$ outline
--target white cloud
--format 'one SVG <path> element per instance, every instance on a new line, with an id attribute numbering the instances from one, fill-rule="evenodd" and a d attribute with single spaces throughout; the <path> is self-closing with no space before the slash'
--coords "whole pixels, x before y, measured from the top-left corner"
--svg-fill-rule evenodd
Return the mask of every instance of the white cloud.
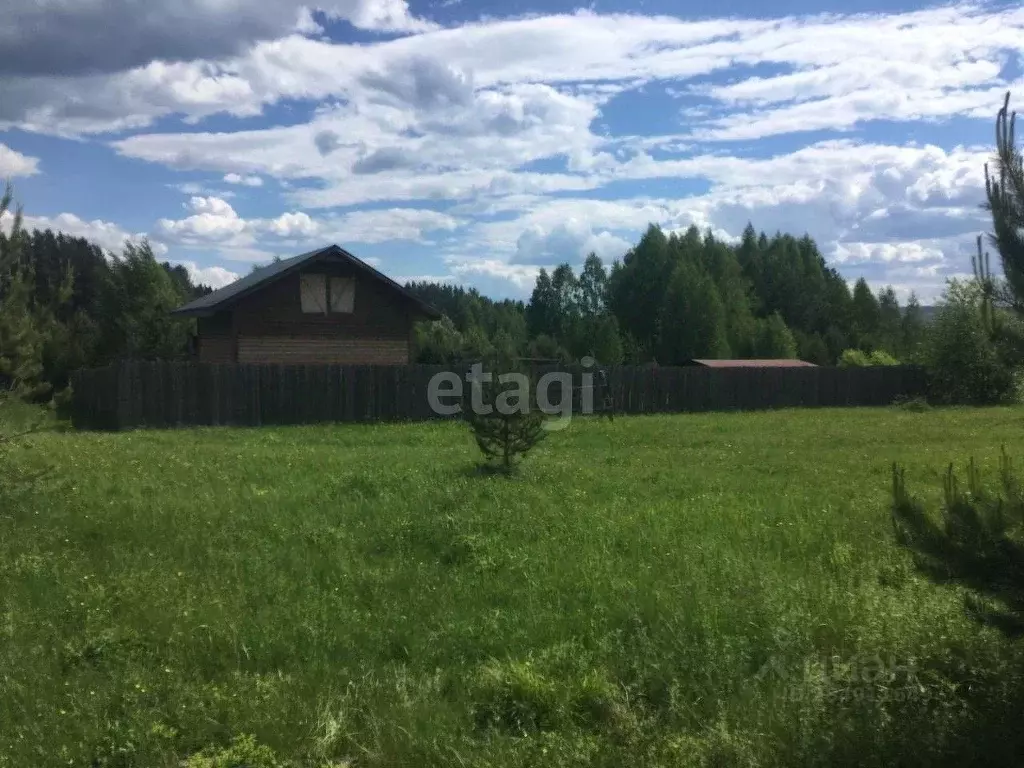
<path id="1" fill-rule="evenodd" d="M 38 170 L 39 158 L 29 157 L 10 148 L 6 144 L 0 143 L 0 179 L 30 176 L 37 174 Z"/>
<path id="2" fill-rule="evenodd" d="M 877 283 L 887 270 L 909 287 L 916 281 L 922 295 L 931 295 L 942 286 L 941 270 L 969 264 L 969 242 L 988 225 L 979 203 L 985 198 L 980 170 L 989 153 L 979 149 L 876 145 L 845 141 L 820 143 L 786 154 L 761 159 L 710 155 L 659 163 L 648 158 L 630 165 L 621 175 L 699 176 L 710 182 L 709 192 L 678 198 L 636 198 L 609 200 L 573 198 L 522 197 L 515 200 L 515 216 L 470 225 L 462 244 L 510 265 L 574 262 L 591 249 L 606 257 L 618 255 L 652 222 L 672 232 L 694 224 L 724 239 L 736 239 L 749 221 L 764 232 L 808 233 L 817 240 L 825 256 L 844 269 L 871 267 Z M 493 214 L 497 210 L 462 205 L 464 213 Z M 930 268 L 930 273 L 897 271 L 907 265 Z M 601 238 L 593 233 L 603 235 L 612 253 L 601 253 Z M 501 274 L 492 266 L 488 274 Z"/>
<path id="3" fill-rule="evenodd" d="M 160 219 L 156 225 L 164 240 L 189 248 L 215 249 L 225 258 L 236 260 L 263 260 L 276 253 L 287 252 L 299 247 L 310 248 L 327 244 L 372 243 L 407 241 L 421 241 L 427 232 L 451 231 L 459 227 L 459 219 L 430 210 L 397 208 L 384 210 L 354 211 L 346 214 L 314 218 L 302 211 L 286 212 L 272 218 L 243 218 L 225 199 L 214 197 L 193 197 L 185 206 L 190 215 L 180 219 Z"/>
<path id="4" fill-rule="evenodd" d="M 604 261 L 610 262 L 621 257 L 631 246 L 630 242 L 606 230 L 595 233 L 589 222 L 571 218 L 548 230 L 535 225 L 522 233 L 517 241 L 514 262 L 521 263 L 551 265 L 566 262 L 573 264 L 580 262 L 592 251 Z"/>
<path id="5" fill-rule="evenodd" d="M 236 173 L 229 173 L 224 176 L 223 181 L 230 184 L 247 186 L 252 187 L 260 187 L 264 184 L 262 177 L 257 175 L 243 176 Z"/>
<path id="6" fill-rule="evenodd" d="M 442 275 L 425 274 L 421 275 L 391 275 L 392 279 L 396 282 L 403 285 L 408 283 L 419 282 L 438 283 L 442 284 L 447 283 L 456 283 L 456 278 L 452 275 Z"/>
<path id="7" fill-rule="evenodd" d="M 450 232 L 458 228 L 460 221 L 452 216 L 430 210 L 399 208 L 362 211 L 354 211 L 340 216 L 327 218 L 324 222 L 324 233 L 327 238 L 342 245 L 347 242 L 368 243 L 378 243 L 396 241 L 420 241 L 429 232 Z"/>
<path id="8" fill-rule="evenodd" d="M 206 285 L 216 290 L 238 280 L 242 275 L 231 271 L 219 266 L 201 267 L 192 261 L 177 262 L 186 268 L 193 283 L 197 285 Z"/>
<path id="9" fill-rule="evenodd" d="M 942 248 L 918 242 L 900 243 L 881 243 L 846 242 L 838 244 L 833 255 L 834 261 L 840 265 L 855 265 L 869 263 L 889 263 L 914 264 L 944 262 L 946 257 Z"/>
<path id="10" fill-rule="evenodd" d="M 211 196 L 229 200 L 237 196 L 234 190 L 217 189 L 195 182 L 185 182 L 187 183 L 169 184 L 166 186 L 190 197 L 206 197 Z"/>
<path id="11" fill-rule="evenodd" d="M 391 105 L 374 102 L 371 94 L 361 101 L 321 113 L 312 123 L 284 128 L 228 133 L 146 134 L 114 143 L 122 154 L 185 169 L 225 171 L 236 176 L 256 173 L 282 178 L 313 178 L 325 181 L 323 188 L 300 188 L 290 199 L 302 207 L 333 207 L 370 201 L 459 198 L 590 188 L 595 184 L 580 176 L 509 170 L 570 151 L 577 158 L 587 157 L 596 141 L 587 128 L 597 114 L 598 102 L 594 97 L 569 96 L 543 84 L 478 93 L 464 103 L 446 95 L 439 108 L 400 110 Z M 420 95 L 421 100 L 432 105 L 441 97 Z"/>
<path id="12" fill-rule="evenodd" d="M 296 213 L 285 213 L 275 219 L 261 223 L 251 222 L 256 229 L 262 226 L 271 233 L 280 237 L 293 237 L 308 238 L 317 234 L 319 227 L 308 214 L 301 212 Z"/>
<path id="13" fill-rule="evenodd" d="M 961 5 L 903 13 L 690 21 L 677 18 L 584 12 L 476 22 L 445 29 L 413 18 L 404 0 L 340 0 L 323 9 L 360 27 L 418 33 L 359 45 L 333 43 L 289 0 L 270 0 L 254 12 L 256 27 L 202 45 L 219 53 L 143 58 L 132 64 L 56 73 L 45 67 L 16 78 L 0 76 L 0 124 L 68 134 L 137 129 L 173 115 L 195 124 L 213 113 L 255 118 L 283 99 L 307 100 L 320 104 L 309 122 L 261 129 L 148 133 L 111 142 L 120 154 L 177 169 L 209 173 L 229 185 L 255 187 L 271 178 L 285 189 L 279 208 L 266 215 L 270 190 L 260 190 L 260 218 L 243 215 L 209 186 L 193 185 L 187 215 L 159 220 L 158 231 L 173 243 L 247 258 L 309 243 L 419 241 L 432 232 L 458 274 L 522 283 L 540 263 L 578 258 L 590 249 L 612 259 L 651 221 L 675 230 L 693 223 L 734 238 L 748 221 L 767 231 L 810 232 L 830 256 L 851 269 L 930 269 L 940 262 L 930 257 L 983 227 L 981 169 L 990 151 L 991 119 L 1024 54 L 1024 9 Z M 851 133 L 872 120 L 902 121 L 907 127 L 956 117 L 985 118 L 961 136 L 969 145 L 951 148 L 906 143 L 904 131 L 891 141 L 823 140 L 820 134 L 799 142 L 806 131 Z M 616 97 L 630 91 L 648 100 L 670 93 L 677 125 L 651 120 L 658 135 L 611 135 Z M 785 134 L 791 137 L 784 152 L 767 158 L 757 138 Z M 185 0 L 208 16 L 218 17 L 212 0 Z M 197 43 L 155 38 L 154 50 Z M 657 197 L 638 195 L 649 179 Z M 906 271 L 905 284 L 928 276 Z M 372 203 L 375 210 L 336 210 Z"/>
<path id="14" fill-rule="evenodd" d="M 696 131 L 693 137 L 706 140 L 750 140 L 778 134 L 819 131 L 829 129 L 848 129 L 871 120 L 913 121 L 948 119 L 952 115 L 988 116 L 992 107 L 1006 91 L 1006 84 L 960 91 L 945 87 L 900 91 L 898 83 L 880 81 L 878 85 L 852 92 L 794 104 L 773 110 L 736 113 L 713 123 L 713 127 Z M 980 82 L 991 82 L 994 78 L 986 77 Z M 1009 88 L 1020 87 L 1021 83 L 1014 83 Z"/>
<path id="15" fill-rule="evenodd" d="M 1022 52 L 1024 10 L 960 6 L 889 15 L 831 16 L 761 20 L 722 19 L 694 22 L 668 17 L 582 13 L 485 22 L 431 31 L 370 46 L 342 45 L 294 34 L 258 43 L 231 59 L 199 58 L 159 65 L 148 63 L 107 75 L 41 76 L 0 82 L 5 107 L 0 118 L 41 131 L 93 131 L 143 125 L 162 115 L 181 113 L 196 119 L 219 111 L 240 115 L 258 115 L 263 105 L 288 98 L 353 100 L 375 87 L 393 103 L 422 104 L 459 80 L 482 92 L 538 84 L 570 86 L 577 96 L 603 96 L 656 78 L 672 84 L 674 93 L 697 91 L 726 107 L 758 106 L 823 97 L 761 115 L 776 130 L 792 128 L 800 117 L 823 127 L 844 127 L 854 118 L 972 114 L 985 105 L 985 90 L 1005 86 L 999 79 L 1001 63 Z M 698 85 L 717 72 L 757 64 L 781 68 L 779 76 L 749 78 L 721 87 Z M 394 16 L 387 6 L 370 6 L 348 13 L 366 21 Z M 709 126 L 724 138 L 742 130 L 741 120 L 733 115 Z"/>
<path id="16" fill-rule="evenodd" d="M 193 214 L 181 220 L 160 219 L 157 224 L 159 230 L 168 237 L 184 241 L 230 241 L 235 245 L 250 244 L 253 240 L 245 235 L 249 224 L 239 216 L 227 201 L 216 197 L 193 197 L 186 206 Z"/>
<path id="17" fill-rule="evenodd" d="M 513 284 L 519 292 L 529 292 L 535 283 L 540 268 L 536 266 L 512 264 L 502 260 L 496 259 L 452 255 L 445 258 L 445 262 L 457 280 L 462 281 L 470 281 L 477 277 L 496 278 Z"/>

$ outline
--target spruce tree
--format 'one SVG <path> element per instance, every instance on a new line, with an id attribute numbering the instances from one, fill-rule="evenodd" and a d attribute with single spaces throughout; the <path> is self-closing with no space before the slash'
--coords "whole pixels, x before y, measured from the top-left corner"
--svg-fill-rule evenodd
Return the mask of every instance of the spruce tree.
<path id="1" fill-rule="evenodd" d="M 44 339 L 34 312 L 33 291 L 35 279 L 31 263 L 26 264 L 20 254 L 25 235 L 21 228 L 22 217 L 20 208 L 15 211 L 10 235 L 0 237 L 0 377 L 6 386 L 27 399 L 36 400 L 48 394 L 49 388 L 43 378 L 43 355 Z M 9 185 L 0 200 L 0 219 L 9 210 L 14 195 Z"/>
<path id="2" fill-rule="evenodd" d="M 1009 113 L 1010 94 L 1007 92 L 1003 106 L 997 114 L 996 127 L 996 153 L 994 173 L 990 173 L 987 163 L 985 169 L 987 203 L 984 207 L 991 212 L 993 227 L 990 240 L 1000 257 L 1006 281 L 1006 289 L 1002 295 L 1019 313 L 1024 314 L 1024 155 L 1015 142 L 1015 112 Z"/>
<path id="3" fill-rule="evenodd" d="M 527 369 L 507 358 L 491 357 L 486 363 L 474 368 L 469 387 L 465 391 L 463 414 L 470 427 L 477 445 L 485 457 L 485 467 L 509 474 L 514 470 L 518 462 L 546 437 L 545 415 L 539 408 L 536 383 Z"/>
<path id="4" fill-rule="evenodd" d="M 779 313 L 775 312 L 769 317 L 760 321 L 757 335 L 754 346 L 754 357 L 765 359 L 794 359 L 797 355 L 797 346 L 794 336 Z"/>
<path id="5" fill-rule="evenodd" d="M 677 265 L 667 289 L 659 317 L 658 361 L 667 365 L 680 365 L 693 358 L 726 358 L 730 356 L 725 311 L 714 282 L 701 264 L 685 259 Z"/>
<path id="6" fill-rule="evenodd" d="M 878 294 L 879 318 L 878 331 L 875 349 L 882 349 L 894 356 L 898 356 L 901 351 L 902 321 L 902 311 L 893 288 L 889 285 Z"/>
<path id="7" fill-rule="evenodd" d="M 864 278 L 859 278 L 855 285 L 852 298 L 852 314 L 853 328 L 856 339 L 856 346 L 866 352 L 876 347 L 881 318 L 881 313 L 878 301 Z"/>
<path id="8" fill-rule="evenodd" d="M 901 324 L 901 334 L 900 355 L 904 362 L 917 362 L 921 344 L 925 335 L 925 324 L 921 307 L 916 295 L 912 292 L 902 313 Z"/>

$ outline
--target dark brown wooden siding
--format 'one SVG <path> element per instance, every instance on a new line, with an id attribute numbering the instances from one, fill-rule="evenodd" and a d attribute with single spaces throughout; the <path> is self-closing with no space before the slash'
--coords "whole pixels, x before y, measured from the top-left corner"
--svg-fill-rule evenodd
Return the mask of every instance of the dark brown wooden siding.
<path id="1" fill-rule="evenodd" d="M 386 339 L 408 342 L 412 318 L 409 309 L 401 298 L 385 286 L 358 273 L 347 264 L 319 263 L 311 265 L 304 272 L 356 278 L 354 312 L 350 314 L 337 314 L 315 315 L 302 312 L 300 297 L 300 273 L 294 273 L 241 300 L 236 306 L 234 319 L 235 331 L 241 336 L 294 336 L 298 337 L 330 335 L 346 339 Z"/>
<path id="2" fill-rule="evenodd" d="M 409 363 L 409 346 L 407 341 L 402 339 L 360 338 L 343 338 L 333 335 L 286 336 L 275 335 L 271 336 L 239 336 L 238 363 L 268 363 L 301 364 L 326 363 L 360 365 L 405 365 Z"/>
<path id="3" fill-rule="evenodd" d="M 360 365 L 404 365 L 409 363 L 413 322 L 417 314 L 404 298 L 379 281 L 367 277 L 346 262 L 320 262 L 271 284 L 242 299 L 232 309 L 199 321 L 199 358 L 200 362 L 279 363 L 326 363 Z M 305 273 L 355 278 L 354 312 L 349 313 L 311 314 L 302 312 L 299 276 Z"/>
<path id="4" fill-rule="evenodd" d="M 232 363 L 236 362 L 232 319 L 229 313 L 223 312 L 211 317 L 199 318 L 197 327 L 198 333 L 198 356 L 200 362 L 209 363 Z"/>

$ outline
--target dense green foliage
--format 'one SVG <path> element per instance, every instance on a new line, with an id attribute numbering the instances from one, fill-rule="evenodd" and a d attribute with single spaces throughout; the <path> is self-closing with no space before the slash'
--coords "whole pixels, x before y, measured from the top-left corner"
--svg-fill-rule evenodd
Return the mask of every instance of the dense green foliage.
<path id="1" fill-rule="evenodd" d="M 170 317 L 169 310 L 210 290 L 192 283 L 184 267 L 158 262 L 148 244 L 126 243 L 122 255 L 107 254 L 86 240 L 46 231 L 24 232 L 16 222 L 11 232 L 0 236 L 0 384 L 15 385 L 30 399 L 41 399 L 65 387 L 74 369 L 104 364 L 119 357 L 172 358 L 186 354 L 194 322 Z M 9 190 L 0 212 L 12 203 Z"/>
<path id="2" fill-rule="evenodd" d="M 410 289 L 445 312 L 446 320 L 418 329 L 419 358 L 428 363 L 502 352 L 528 357 L 567 360 L 591 356 L 604 364 L 657 362 L 666 365 L 707 357 L 800 358 L 820 364 L 835 364 L 844 349 L 879 350 L 902 361 L 913 358 L 924 337 L 925 326 L 915 297 L 902 309 L 891 287 L 874 296 L 865 280 L 859 280 L 851 293 L 843 276 L 827 265 L 812 238 L 777 234 L 771 239 L 748 226 L 738 244 L 732 246 L 694 228 L 671 235 L 652 225 L 623 259 L 606 270 L 600 259 L 591 253 L 577 275 L 569 263 L 540 272 L 529 302 L 494 302 L 465 289 L 428 283 L 411 284 Z"/>
<path id="3" fill-rule="evenodd" d="M 841 367 L 858 367 L 881 366 L 898 365 L 899 361 L 884 351 L 878 350 L 867 353 L 857 349 L 844 350 L 837 364 Z"/>
<path id="4" fill-rule="evenodd" d="M 21 473 L 52 466 L 54 474 L 0 506 L 0 766 L 174 766 L 388 766 L 925 766 L 1012 765 L 1024 749 L 1018 714 L 1024 704 L 1024 647 L 964 618 L 959 593 L 931 588 L 893 544 L 886 501 L 891 462 L 904 461 L 908 477 L 939 477 L 949 459 L 951 442 L 976 457 L 985 477 L 998 465 L 998 444 L 1020 442 L 1019 410 L 938 409 L 920 414 L 894 409 L 816 410 L 578 420 L 537 448 L 516 478 L 474 475 L 478 451 L 461 423 L 93 434 L 48 432 L 26 437 L 13 462 Z"/>
<path id="5" fill-rule="evenodd" d="M 997 403 L 1010 399 L 1014 393 L 1013 366 L 1018 360 L 1009 361 L 1009 351 L 1003 351 L 997 343 L 997 332 L 986 326 L 982 297 L 978 284 L 952 281 L 931 323 L 922 348 L 921 360 L 929 372 L 929 398 L 935 402 L 946 404 L 976 404 Z"/>

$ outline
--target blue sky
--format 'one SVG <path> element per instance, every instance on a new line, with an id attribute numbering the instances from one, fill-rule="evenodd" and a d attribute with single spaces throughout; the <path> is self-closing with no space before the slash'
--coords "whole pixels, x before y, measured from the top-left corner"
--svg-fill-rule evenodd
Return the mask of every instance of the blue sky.
<path id="1" fill-rule="evenodd" d="M 994 116 L 1006 91 L 1024 92 L 1024 11 L 1010 4 L 932 5 L 855 0 L 840 4 L 792 0 L 771 5 L 731 0 L 715 3 L 643 2 L 326 0 L 309 7 L 300 0 L 129 0 L 28 0 L 6 11 L 0 37 L 0 177 L 11 177 L 29 225 L 69 231 L 117 251 L 127 238 L 147 237 L 163 259 L 186 264 L 196 279 L 218 286 L 273 258 L 336 242 L 398 279 L 429 278 L 473 285 L 492 295 L 527 297 L 539 267 L 579 263 L 593 250 L 610 264 L 653 222 L 671 230 L 696 225 L 733 239 L 750 220 L 758 229 L 812 234 L 842 274 L 934 301 L 948 277 L 967 273 L 975 236 L 985 231 L 983 165 L 991 153 Z"/>

